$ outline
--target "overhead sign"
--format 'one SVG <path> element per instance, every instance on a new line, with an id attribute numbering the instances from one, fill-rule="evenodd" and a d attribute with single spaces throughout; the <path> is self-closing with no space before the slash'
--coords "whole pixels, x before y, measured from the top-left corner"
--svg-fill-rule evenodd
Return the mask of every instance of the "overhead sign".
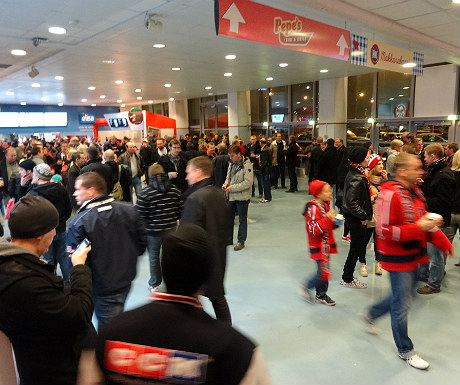
<path id="1" fill-rule="evenodd" d="M 370 67 L 399 72 L 412 72 L 412 68 L 403 67 L 404 64 L 413 62 L 413 51 L 411 51 L 375 41 L 371 40 L 368 40 L 367 61 L 367 66 Z"/>
<path id="2" fill-rule="evenodd" d="M 138 108 L 131 108 L 128 113 L 128 119 L 132 124 L 136 125 L 140 125 L 143 121 L 143 117 L 142 110 L 141 110 Z"/>
<path id="3" fill-rule="evenodd" d="M 247 0 L 215 0 L 215 18 L 217 34 L 256 42 L 328 57 L 348 61 L 350 50 L 350 35 L 349 31 L 335 27 L 326 24 Z"/>
<path id="4" fill-rule="evenodd" d="M 94 114 L 82 113 L 80 113 L 79 116 L 79 123 L 82 124 L 92 124 L 94 123 L 96 119 Z"/>

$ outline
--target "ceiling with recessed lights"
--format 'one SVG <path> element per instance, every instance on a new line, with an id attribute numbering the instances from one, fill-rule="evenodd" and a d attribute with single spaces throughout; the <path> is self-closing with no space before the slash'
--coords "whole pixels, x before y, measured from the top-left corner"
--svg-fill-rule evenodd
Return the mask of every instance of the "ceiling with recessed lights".
<path id="1" fill-rule="evenodd" d="M 370 72 L 369 68 L 355 66 L 338 60 L 216 35 L 214 23 L 214 5 L 212 0 L 57 0 L 2 0 L 0 4 L 0 104 L 28 104 L 101 105 L 138 105 L 144 103 L 222 94 L 229 92 L 298 83 Z M 426 64 L 445 62 L 460 64 L 460 6 L 453 4 L 451 0 L 316 0 L 261 0 L 263 4 L 349 30 L 379 41 L 424 53 Z M 51 27 L 65 28 L 65 33 L 54 34 L 49 31 Z M 26 55 L 11 55 L 12 49 L 25 51 Z M 34 68 L 39 72 L 32 78 L 28 75 Z M 320 73 L 325 68 L 328 72 Z"/>

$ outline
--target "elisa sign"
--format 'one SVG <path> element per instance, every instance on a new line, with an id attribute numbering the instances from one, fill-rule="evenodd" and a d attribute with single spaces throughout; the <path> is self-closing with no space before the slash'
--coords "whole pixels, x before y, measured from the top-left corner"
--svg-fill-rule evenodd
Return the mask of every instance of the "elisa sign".
<path id="1" fill-rule="evenodd" d="M 82 124 L 91 124 L 95 123 L 95 116 L 94 114 L 80 113 L 79 118 L 79 123 Z"/>
<path id="2" fill-rule="evenodd" d="M 139 125 L 143 122 L 143 118 L 142 111 L 138 108 L 133 108 L 129 110 L 128 115 L 128 119 L 131 123 L 135 125 Z"/>

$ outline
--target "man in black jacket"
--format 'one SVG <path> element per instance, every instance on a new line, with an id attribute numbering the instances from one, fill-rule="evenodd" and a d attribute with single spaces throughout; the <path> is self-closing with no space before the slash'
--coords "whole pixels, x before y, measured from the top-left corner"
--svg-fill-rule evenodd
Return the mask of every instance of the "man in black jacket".
<path id="1" fill-rule="evenodd" d="M 78 366 L 83 342 L 89 332 L 94 332 L 91 322 L 93 310 L 90 268 L 84 265 L 90 246 L 82 253 L 73 252 L 72 259 L 73 267 L 70 272 L 70 288 L 64 285 L 63 280 L 54 274 L 54 268 L 39 258 L 47 250 L 53 239 L 56 227 L 59 223 L 59 214 L 53 205 L 46 199 L 28 194 L 12 208 L 8 223 L 11 235 L 11 242 L 5 239 L 0 240 L 0 328 L 8 337 L 12 343 L 21 385 L 72 385 L 76 383 Z"/>
<path id="2" fill-rule="evenodd" d="M 69 197 L 71 201 L 72 207 L 74 210 L 78 209 L 78 206 L 73 195 L 75 188 L 75 179 L 79 176 L 81 169 L 85 164 L 86 158 L 84 154 L 78 151 L 72 154 L 72 164 L 67 173 L 67 183 L 66 187 Z M 112 151 L 111 149 L 106 151 Z"/>
<path id="3" fill-rule="evenodd" d="M 98 148 L 96 146 L 90 145 L 86 151 L 86 155 L 87 161 L 86 165 L 81 169 L 80 174 L 83 174 L 87 172 L 97 172 L 104 180 L 106 184 L 106 188 L 109 194 L 113 189 L 114 184 L 113 181 L 113 177 L 111 169 L 106 165 L 101 163 L 102 160 L 99 155 L 100 155 Z"/>
<path id="4" fill-rule="evenodd" d="M 366 243 L 365 238 L 367 225 L 367 221 L 371 221 L 373 214 L 373 210 L 371 202 L 370 189 L 369 182 L 364 172 L 364 168 L 368 165 L 369 152 L 364 146 L 353 146 L 349 151 L 348 156 L 351 163 L 345 180 L 344 187 L 343 205 L 342 210 L 350 230 L 350 237 L 351 239 L 349 252 L 343 270 L 341 285 L 345 287 L 363 289 L 367 288 L 367 285 L 360 282 L 353 276 L 356 263 L 360 256 L 366 253 Z"/>
<path id="5" fill-rule="evenodd" d="M 254 134 L 250 138 L 250 142 L 246 146 L 246 150 L 245 154 L 249 159 L 253 166 L 254 174 L 258 182 L 258 186 L 259 198 L 263 198 L 263 193 L 262 180 L 260 171 L 259 160 L 261 149 L 261 147 Z M 255 187 L 253 181 L 252 190 L 252 197 L 255 193 Z"/>
<path id="6" fill-rule="evenodd" d="M 298 184 L 296 172 L 297 157 L 299 152 L 299 146 L 297 145 L 296 138 L 293 134 L 289 138 L 289 143 L 288 148 L 286 152 L 286 165 L 288 169 L 288 174 L 290 181 L 290 188 L 286 192 L 290 193 L 298 191 Z"/>
<path id="7" fill-rule="evenodd" d="M 225 275 L 226 265 L 226 254 L 227 245 L 233 244 L 229 240 L 228 236 L 231 224 L 230 219 L 230 213 L 223 192 L 212 186 L 212 165 L 210 159 L 204 156 L 200 156 L 189 161 L 187 168 L 187 181 L 189 184 L 189 188 L 186 193 L 186 198 L 181 219 L 183 223 L 192 223 L 198 225 L 207 231 L 210 243 L 213 249 L 213 263 L 211 276 L 206 289 L 205 294 L 212 303 L 217 319 L 226 321 L 231 324 L 231 318 L 230 311 L 225 296 L 225 292 L 223 283 Z"/>
<path id="8" fill-rule="evenodd" d="M 131 188 L 132 182 L 132 176 L 131 169 L 127 166 L 123 164 L 119 164 L 116 160 L 116 156 L 113 151 L 109 149 L 104 152 L 104 159 L 105 163 L 110 169 L 112 173 L 113 181 L 113 185 L 119 182 L 121 186 L 123 197 L 122 199 L 117 199 L 127 202 L 131 202 L 132 200 Z M 113 196 L 113 190 L 108 193 L 109 196 Z"/>
<path id="9" fill-rule="evenodd" d="M 59 215 L 59 224 L 56 229 L 56 233 L 48 250 L 43 256 L 45 260 L 56 268 L 59 264 L 64 281 L 69 281 L 70 277 L 71 262 L 66 253 L 65 249 L 66 221 L 70 216 L 72 211 L 71 202 L 66 190 L 61 183 L 51 183 L 50 181 L 52 174 L 50 167 L 46 164 L 39 164 L 34 167 L 33 172 L 32 187 L 29 193 L 33 195 L 40 196 L 51 202 L 58 211 Z"/>
<path id="10" fill-rule="evenodd" d="M 323 156 L 323 147 L 322 149 L 323 142 L 323 138 L 319 136 L 316 139 L 316 143 L 313 147 L 310 158 L 309 159 L 311 165 L 309 178 L 309 182 L 313 181 L 314 180 L 319 179 L 321 180 L 319 177 L 320 170 L 319 169 L 321 159 Z"/>
<path id="11" fill-rule="evenodd" d="M 335 146 L 335 142 L 333 138 L 329 138 L 326 142 L 326 147 L 319 161 L 318 166 L 318 170 L 317 179 L 318 179 L 327 183 L 330 185 L 334 192 L 333 200 L 336 195 L 336 190 L 337 178 L 339 163 L 339 156 L 337 148 Z M 333 201 L 331 201 L 331 207 L 334 207 Z"/>
<path id="12" fill-rule="evenodd" d="M 93 171 L 81 175 L 76 179 L 74 196 L 81 207 L 69 226 L 66 241 L 67 251 L 71 252 L 86 238 L 91 242 L 92 250 L 88 258 L 87 264 L 91 267 L 93 276 L 93 296 L 96 315 L 99 329 L 109 322 L 111 318 L 123 311 L 125 302 L 136 273 L 137 257 L 145 251 L 147 244 L 147 239 L 144 225 L 135 207 L 127 203 L 117 201 L 107 196 L 105 183 L 101 176 Z"/>
<path id="13" fill-rule="evenodd" d="M 444 223 L 441 229 L 452 244 L 454 235 L 450 226 L 450 223 L 453 201 L 455 194 L 455 180 L 454 173 L 447 164 L 442 145 L 434 143 L 429 145 L 425 149 L 425 161 L 428 173 L 423 183 L 422 189 L 426 199 L 428 211 L 442 216 Z M 445 273 L 445 254 L 438 248 L 431 243 L 428 243 L 427 252 L 430 258 L 430 267 L 428 275 L 428 265 L 422 265 L 420 272 L 421 278 L 427 281 L 427 285 L 416 290 L 420 294 L 426 294 L 439 293 L 441 284 Z"/>
<path id="14" fill-rule="evenodd" d="M 168 293 L 154 293 L 152 302 L 135 310 L 124 313 L 118 317 L 99 334 L 96 351 L 97 360 L 105 375 L 105 384 L 112 385 L 135 383 L 155 384 L 166 383 L 201 384 L 223 384 L 227 385 L 248 384 L 258 384 L 271 385 L 261 355 L 254 343 L 226 323 L 213 319 L 203 309 L 198 298 L 211 275 L 213 259 L 212 246 L 207 242 L 208 235 L 206 231 L 194 224 L 187 223 L 181 225 L 177 232 L 169 234 L 165 241 L 162 263 L 164 278 Z"/>
<path id="15" fill-rule="evenodd" d="M 272 170 L 272 154 L 265 138 L 261 138 L 260 141 L 261 148 L 260 161 L 260 170 L 263 189 L 263 197 L 260 203 L 266 203 L 272 200 L 270 179 Z"/>
<path id="16" fill-rule="evenodd" d="M 173 138 L 169 143 L 169 154 L 161 156 L 158 161 L 158 164 L 160 164 L 168 175 L 174 185 L 183 193 L 185 192 L 188 186 L 186 180 L 185 181 L 186 173 L 187 159 L 185 155 L 181 150 L 179 141 Z"/>
<path id="17" fill-rule="evenodd" d="M 219 155 L 212 160 L 213 170 L 213 174 L 212 176 L 213 180 L 213 184 L 220 190 L 225 181 L 228 169 L 230 158 L 227 152 L 227 146 L 223 143 L 218 143 L 217 147 Z"/>

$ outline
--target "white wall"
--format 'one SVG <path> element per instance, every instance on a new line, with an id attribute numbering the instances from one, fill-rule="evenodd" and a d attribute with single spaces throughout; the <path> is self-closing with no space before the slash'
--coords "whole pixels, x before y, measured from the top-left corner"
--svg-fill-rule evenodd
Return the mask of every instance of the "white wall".
<path id="1" fill-rule="evenodd" d="M 323 137 L 323 139 L 340 137 L 346 139 L 346 124 L 340 124 L 347 121 L 347 77 L 343 78 L 338 78 L 319 80 L 319 114 L 318 119 L 319 127 L 318 134 Z M 331 123 L 326 125 L 322 123 Z"/>
<path id="2" fill-rule="evenodd" d="M 433 67 L 424 68 L 423 76 L 416 78 L 414 113 L 414 117 L 431 117 L 440 116 L 447 117 L 448 115 L 456 113 L 456 98 L 458 87 L 458 66 L 450 64 Z"/>

